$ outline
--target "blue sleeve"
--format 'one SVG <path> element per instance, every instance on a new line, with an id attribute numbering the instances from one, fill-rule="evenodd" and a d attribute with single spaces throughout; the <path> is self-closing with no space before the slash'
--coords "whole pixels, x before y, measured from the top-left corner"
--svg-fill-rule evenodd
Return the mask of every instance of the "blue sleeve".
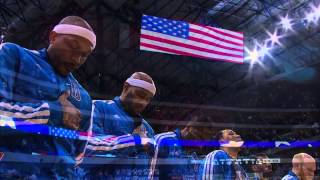
<path id="1" fill-rule="evenodd" d="M 166 133 L 161 133 L 154 136 L 156 147 L 157 150 L 158 148 L 158 152 L 157 156 L 163 158 L 176 157 L 173 155 L 173 156 L 169 154 L 176 154 L 174 153 L 177 151 L 182 151 L 180 142 L 175 132 L 164 132 Z"/>
<path id="2" fill-rule="evenodd" d="M 19 47 L 17 45 L 9 43 L 5 43 L 0 45 L 0 102 L 0 114 L 5 116 L 19 119 L 24 121 L 26 120 L 37 124 L 41 124 L 58 125 L 62 123 L 62 117 L 61 104 L 57 101 L 47 102 L 49 101 L 42 101 L 38 103 L 33 103 L 19 102 L 14 99 L 15 94 L 14 93 L 16 79 L 19 71 L 20 57 L 19 52 L 20 54 Z"/>
<path id="3" fill-rule="evenodd" d="M 158 157 L 163 158 L 180 158 L 182 155 L 182 149 L 181 145 L 176 137 L 170 137 L 168 138 L 164 138 L 159 144 Z"/>
<path id="4" fill-rule="evenodd" d="M 157 148 L 158 148 L 158 157 L 161 158 L 167 158 L 169 157 L 169 153 L 170 153 L 168 145 L 167 146 L 165 140 L 164 140 L 161 142 L 160 143 Z"/>
<path id="5" fill-rule="evenodd" d="M 93 109 L 92 107 L 93 115 L 93 127 L 92 132 L 96 134 L 106 134 L 104 127 L 104 125 L 106 118 L 105 118 L 107 114 L 106 113 L 104 110 L 104 103 L 100 101 L 93 101 Z"/>
<path id="6" fill-rule="evenodd" d="M 151 176 L 154 176 L 155 170 L 158 169 L 159 171 L 160 177 L 163 179 L 168 179 L 169 177 L 168 175 L 172 173 L 173 171 L 177 170 L 181 170 L 181 171 L 185 170 L 186 166 L 179 164 L 174 165 L 176 166 L 164 165 L 160 165 L 158 160 L 161 159 L 163 161 L 167 159 L 178 158 L 179 156 L 178 154 L 176 157 L 176 152 L 181 150 L 181 146 L 174 146 L 179 144 L 179 140 L 176 135 L 175 132 L 164 132 L 166 133 L 161 133 L 154 136 L 155 142 L 155 151 L 152 158 L 150 165 L 150 169 L 149 172 Z"/>
<path id="7" fill-rule="evenodd" d="M 154 154 L 158 157 L 163 158 L 169 158 L 170 152 L 174 150 L 174 148 L 170 148 L 174 146 L 174 144 L 178 144 L 179 139 L 178 141 L 176 134 L 173 132 L 164 132 L 166 133 L 161 133 L 154 136 L 155 146 L 156 144 L 156 149 L 155 149 L 158 153 L 159 154 Z"/>

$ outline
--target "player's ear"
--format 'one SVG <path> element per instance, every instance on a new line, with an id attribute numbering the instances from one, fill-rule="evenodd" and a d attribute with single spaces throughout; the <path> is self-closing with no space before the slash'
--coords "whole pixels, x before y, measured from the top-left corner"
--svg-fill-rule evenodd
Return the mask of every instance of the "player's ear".
<path id="1" fill-rule="evenodd" d="M 123 92 L 127 92 L 130 86 L 126 81 L 123 86 Z"/>
<path id="2" fill-rule="evenodd" d="M 49 40 L 50 44 L 54 43 L 54 42 L 56 39 L 58 35 L 56 32 L 52 31 L 49 33 Z"/>

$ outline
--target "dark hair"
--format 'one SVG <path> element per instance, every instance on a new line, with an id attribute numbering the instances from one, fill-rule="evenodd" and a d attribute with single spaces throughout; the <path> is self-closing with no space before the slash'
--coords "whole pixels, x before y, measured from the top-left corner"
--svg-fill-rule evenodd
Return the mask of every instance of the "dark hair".
<path id="1" fill-rule="evenodd" d="M 259 153 L 252 156 L 252 157 L 256 159 L 258 159 L 260 157 L 267 157 L 269 156 L 265 153 Z"/>
<path id="2" fill-rule="evenodd" d="M 68 16 L 64 18 L 58 23 L 61 24 L 67 24 L 79 26 L 87 29 L 91 31 L 93 31 L 92 27 L 89 25 L 87 21 L 82 18 L 78 16 Z"/>
<path id="3" fill-rule="evenodd" d="M 220 130 L 214 137 L 214 140 L 219 141 L 223 138 L 223 134 L 224 130 Z"/>
<path id="4" fill-rule="evenodd" d="M 131 77 L 134 77 L 132 78 L 143 80 L 150 83 L 154 83 L 153 79 L 147 74 L 143 72 L 136 72 L 132 74 Z"/>

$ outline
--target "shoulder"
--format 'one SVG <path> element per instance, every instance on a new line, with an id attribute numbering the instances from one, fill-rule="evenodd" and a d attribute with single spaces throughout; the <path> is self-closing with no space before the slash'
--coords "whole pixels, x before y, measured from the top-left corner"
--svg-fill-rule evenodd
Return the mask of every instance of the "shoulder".
<path id="1" fill-rule="evenodd" d="M 20 62 L 25 53 L 26 50 L 18 45 L 17 44 L 9 43 L 3 43 L 1 44 L 0 45 L 0 53 L 1 59 L 0 64 L 1 68 L 2 66 L 5 67 L 9 65 L 14 65 L 18 62 Z"/>
<path id="2" fill-rule="evenodd" d="M 166 132 L 157 134 L 155 135 L 155 139 L 157 139 L 162 138 L 160 139 L 167 138 L 176 137 L 176 136 L 175 132 L 173 132 L 169 131 L 171 132 Z"/>
<path id="3" fill-rule="evenodd" d="M 280 180 L 299 180 L 293 176 L 292 176 L 289 174 L 285 176 Z"/>
<path id="4" fill-rule="evenodd" d="M 7 50 L 16 52 L 25 53 L 30 53 L 38 55 L 40 54 L 39 51 L 35 50 L 28 49 L 20 46 L 20 45 L 8 42 L 0 44 L 0 50 Z"/>
<path id="5" fill-rule="evenodd" d="M 165 133 L 160 133 L 155 135 L 154 138 L 157 144 L 161 144 L 171 142 L 169 141 L 174 141 L 178 140 L 176 134 L 173 132 L 163 132 Z"/>
<path id="6" fill-rule="evenodd" d="M 114 104 L 114 101 L 110 100 L 94 100 L 92 101 L 94 105 L 94 106 L 99 108 L 102 107 L 111 106 L 109 105 Z"/>
<path id="7" fill-rule="evenodd" d="M 104 115 L 102 116 L 105 116 L 107 112 L 107 114 L 116 111 L 112 109 L 112 107 L 115 102 L 111 100 L 94 100 L 92 101 L 93 105 L 93 111 L 96 113 L 94 114 L 99 113 L 103 113 Z"/>
<path id="8" fill-rule="evenodd" d="M 3 43 L 1 44 L 0 45 L 0 50 L 3 51 L 17 52 L 22 50 L 25 49 L 20 46 L 16 44 L 12 43 Z"/>
<path id="9" fill-rule="evenodd" d="M 22 48 L 22 47 L 16 44 L 7 42 L 6 43 L 2 43 L 0 44 L 0 48 L 18 48 L 16 49 Z"/>
<path id="10" fill-rule="evenodd" d="M 1 44 L 0 45 L 0 51 L 2 51 L 2 53 L 10 55 L 10 57 L 14 57 L 15 56 L 17 57 L 31 55 L 39 58 L 41 55 L 40 51 L 36 50 L 33 50 L 22 47 L 19 45 L 12 43 L 3 43 Z M 31 60 L 28 58 L 27 62 L 29 62 Z"/>
<path id="11" fill-rule="evenodd" d="M 210 158 L 213 159 L 211 158 L 216 159 L 224 159 L 228 158 L 228 155 L 226 154 L 227 153 L 221 150 L 216 150 L 214 151 L 213 151 L 206 156 L 206 158 Z"/>

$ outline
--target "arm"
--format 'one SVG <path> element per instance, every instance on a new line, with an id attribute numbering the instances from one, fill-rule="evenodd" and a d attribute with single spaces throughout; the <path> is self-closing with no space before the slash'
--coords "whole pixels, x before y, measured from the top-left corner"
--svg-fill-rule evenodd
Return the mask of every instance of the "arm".
<path id="1" fill-rule="evenodd" d="M 106 133 L 104 128 L 104 124 L 106 120 L 106 114 L 107 114 L 104 110 L 104 102 L 102 101 L 93 101 L 92 112 L 93 110 L 92 116 L 92 120 L 93 124 L 92 131 L 94 134 L 104 134 Z"/>
<path id="2" fill-rule="evenodd" d="M 165 132 L 167 133 L 162 133 L 158 134 L 155 136 L 156 150 L 158 154 L 155 156 L 158 156 L 160 158 L 168 158 L 170 155 L 170 150 L 172 150 L 174 149 L 169 147 L 172 146 L 174 146 L 175 143 L 178 143 L 179 139 L 178 141 L 176 134 L 173 132 Z"/>
<path id="3" fill-rule="evenodd" d="M 0 115 L 15 118 L 17 118 L 21 121 L 26 121 L 38 124 L 60 125 L 62 122 L 62 118 L 61 105 L 59 101 L 41 101 L 38 103 L 33 103 L 19 102 L 14 99 L 15 82 L 18 74 L 20 61 L 18 46 L 13 44 L 8 43 L 0 44 Z M 6 134 L 6 132 L 1 131 L 2 133 Z"/>
<path id="4" fill-rule="evenodd" d="M 104 155 L 109 154 L 116 155 L 120 156 L 127 153 L 133 148 L 136 146 L 139 146 L 143 144 L 139 135 L 124 135 L 120 136 L 106 135 L 94 135 L 88 139 L 88 144 L 86 148 L 87 155 Z"/>
<path id="5" fill-rule="evenodd" d="M 127 156 L 135 152 L 137 148 L 139 148 L 143 145 L 149 143 L 142 138 L 137 134 L 117 136 L 110 135 L 110 132 L 103 127 L 111 126 L 109 117 L 109 113 L 105 107 L 106 105 L 104 101 L 95 101 L 93 109 L 93 132 L 95 135 L 89 139 L 87 147 L 86 146 L 87 151 L 86 151 L 88 155 L 97 154 L 102 155 L 111 154 L 119 156 Z"/>

